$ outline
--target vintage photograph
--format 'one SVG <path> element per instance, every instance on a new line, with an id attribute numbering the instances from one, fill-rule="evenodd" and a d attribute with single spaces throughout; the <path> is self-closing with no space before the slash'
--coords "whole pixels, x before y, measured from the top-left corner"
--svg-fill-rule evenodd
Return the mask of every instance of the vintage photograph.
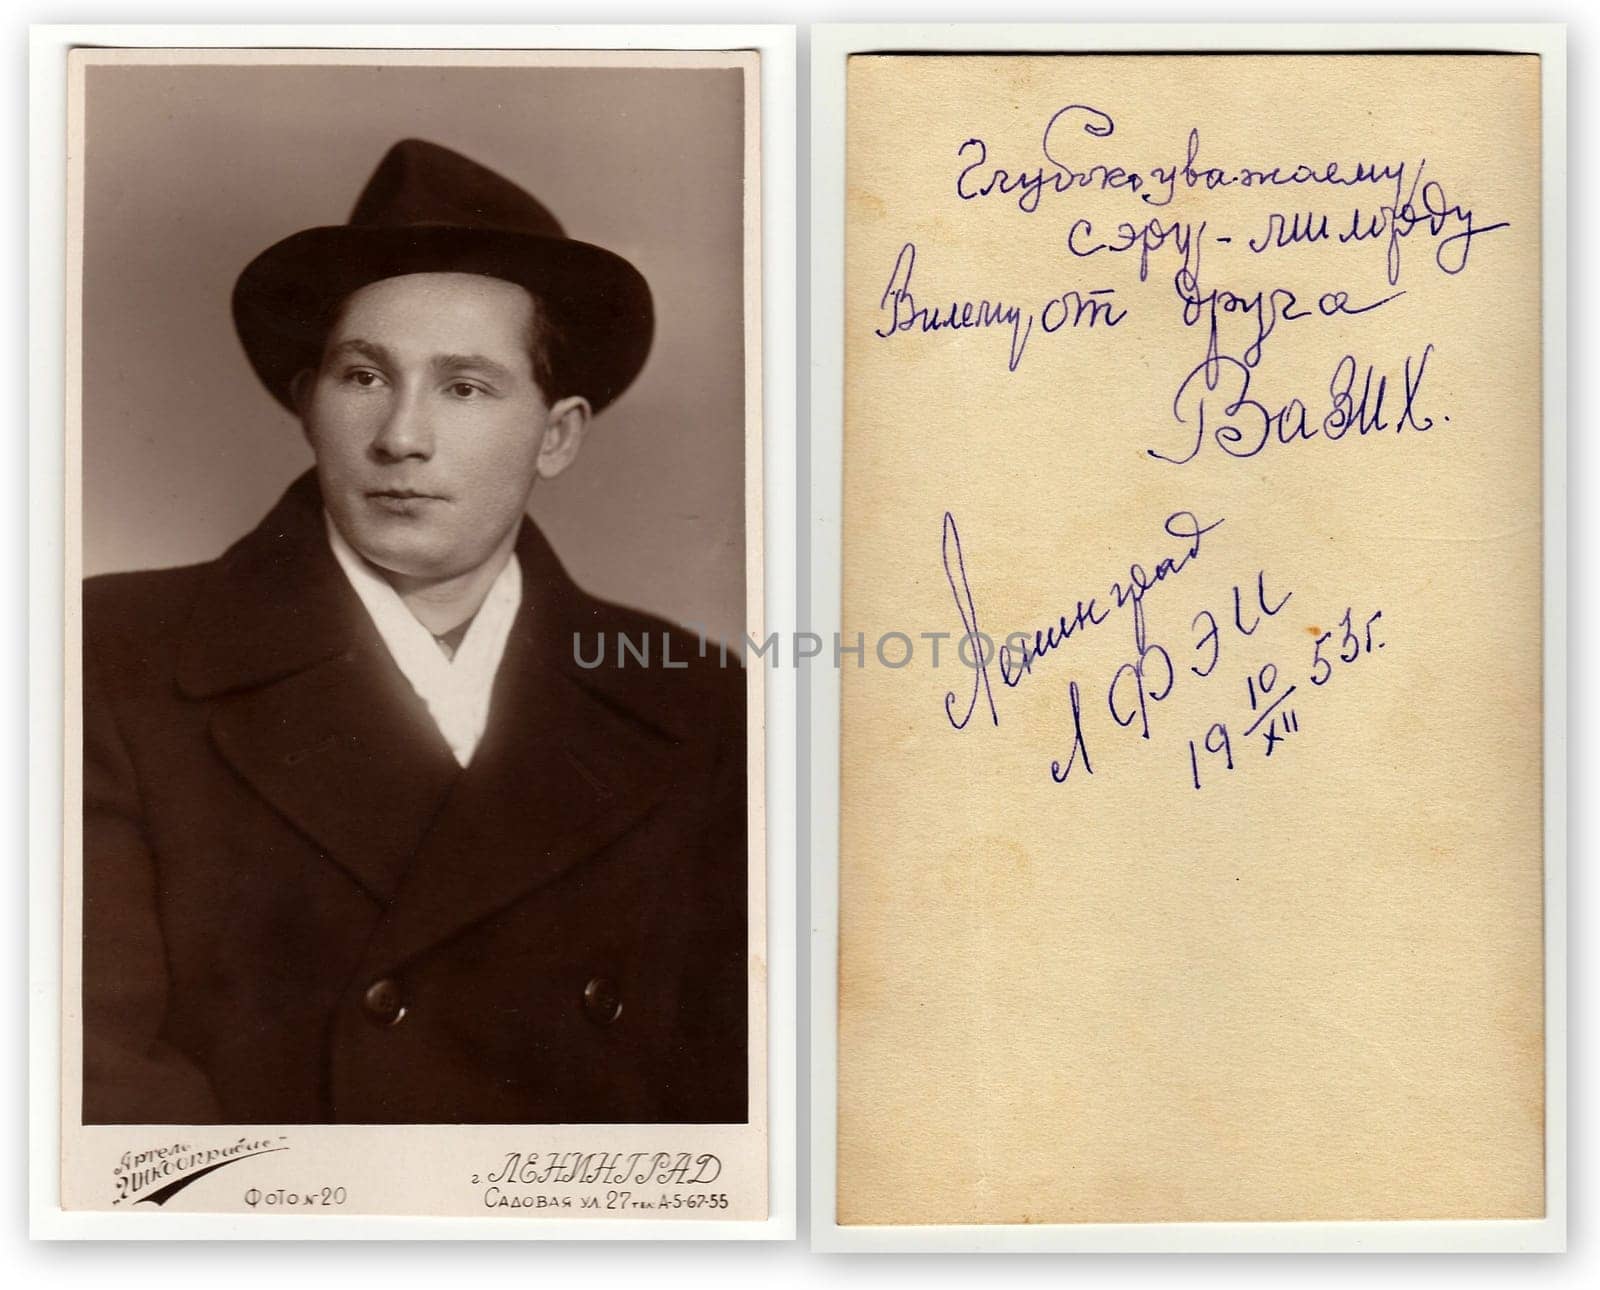
<path id="1" fill-rule="evenodd" d="M 196 53 L 76 50 L 69 67 L 72 146 L 68 373 L 81 483 L 81 868 L 68 853 L 65 1117 L 84 1126 L 764 1125 L 763 986 L 760 675 L 731 650 L 759 615 L 759 325 L 755 53 L 614 54 Z"/>

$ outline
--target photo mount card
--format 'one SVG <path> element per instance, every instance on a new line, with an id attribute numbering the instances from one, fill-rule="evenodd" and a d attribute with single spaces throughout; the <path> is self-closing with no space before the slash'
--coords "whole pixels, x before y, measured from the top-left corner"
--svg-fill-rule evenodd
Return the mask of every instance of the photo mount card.
<path id="1" fill-rule="evenodd" d="M 507 1236 L 776 1236 L 792 1186 L 771 1177 L 793 1081 L 769 1081 L 769 979 L 793 937 L 769 934 L 769 900 L 781 915 L 789 879 L 770 880 L 766 767 L 769 712 L 783 722 L 783 683 L 732 665 L 720 641 L 758 635 L 771 612 L 764 543 L 763 71 L 792 76 L 785 41 L 727 28 L 730 49 L 667 49 L 685 33 L 650 28 L 613 33 L 619 43 L 653 37 L 651 50 L 64 49 L 68 146 L 66 782 L 63 825 L 60 1228 L 103 1235 L 89 1219 L 139 1213 L 155 1234 L 203 1233 L 202 1216 L 258 1215 L 261 1234 L 351 1234 L 368 1217 L 437 1219 L 458 1235 L 462 1219 L 504 1223 Z M 433 381 L 435 460 L 460 407 L 534 397 L 557 408 L 538 460 L 506 461 L 544 484 L 513 548 L 547 651 L 513 618 L 475 747 L 459 740 L 463 706 L 415 681 L 337 543 L 369 571 L 395 572 L 307 495 L 336 496 L 327 438 L 275 384 L 246 325 L 240 271 L 297 230 L 381 224 L 361 203 L 387 201 L 394 222 L 469 223 L 488 192 L 532 240 L 564 243 L 511 263 L 495 236 L 455 243 L 445 259 L 384 261 L 362 280 L 346 274 L 365 252 L 342 245 L 304 280 L 341 283 L 334 327 L 396 283 L 546 303 L 574 399 L 478 363 L 486 347 L 405 373 L 404 336 L 368 356 L 380 380 L 413 403 Z M 126 706 L 204 616 L 157 614 L 135 647 L 103 611 L 191 573 L 214 592 L 215 558 L 267 514 L 292 511 L 308 562 L 296 566 L 342 596 L 353 637 L 329 662 L 377 664 L 361 694 L 393 705 L 363 715 L 359 703 L 306 704 L 311 723 L 355 724 L 271 749 L 273 724 L 234 742 L 234 772 L 286 837 L 257 846 L 245 817 L 199 789 L 162 825 L 161 756 L 183 719 Z M 379 782 L 408 758 L 449 779 L 421 843 L 395 862 L 393 891 L 373 890 L 365 861 L 420 805 Z M 644 282 L 644 303 L 593 291 L 585 303 L 555 278 L 559 254 L 627 265 Z M 472 762 L 507 801 L 543 802 L 495 861 Z M 320 771 L 324 808 L 297 808 L 271 783 L 325 755 L 367 762 L 364 777 Z M 179 697 L 215 704 L 198 720 L 204 746 L 228 759 L 224 729 L 250 702 L 238 688 Z M 349 936 L 407 959 L 369 982 L 333 944 Z M 256 598 L 260 619 L 301 620 L 298 578 Z M 326 971 L 327 1027 L 293 1019 L 312 1001 L 286 983 Z M 269 519 L 256 542 L 278 568 L 287 529 Z M 139 837 L 84 868 L 85 838 Z M 375 1037 L 420 1046 L 431 1063 L 372 1051 Z M 300 846 L 308 868 L 252 888 Z M 436 488 L 440 510 L 465 511 L 467 485 Z M 294 924 L 334 931 L 334 940 L 305 951 Z M 639 191 L 654 186 L 653 214 L 627 228 Z M 393 515 L 427 508 L 407 479 Z M 227 836 L 184 836 L 209 811 Z M 232 621 L 236 660 L 261 641 Z M 210 413 L 171 394 L 214 392 Z M 619 361 L 599 373 L 588 356 L 612 348 Z M 668 150 L 651 129 L 695 136 Z"/>
<path id="2" fill-rule="evenodd" d="M 1564 246 L 1548 239 L 1548 75 L 1561 85 L 1560 37 L 1526 28 L 1475 34 L 1485 53 L 1433 58 L 1421 28 L 1337 28 L 1285 42 L 1259 26 L 1145 56 L 1100 53 L 1173 43 L 1115 28 L 832 28 L 820 43 L 818 81 L 849 87 L 837 110 L 819 105 L 814 133 L 844 252 L 819 268 L 816 315 L 837 311 L 844 351 L 814 393 L 843 407 L 835 467 L 820 446 L 823 510 L 836 503 L 840 640 L 866 646 L 839 673 L 837 905 L 818 876 L 822 953 L 837 952 L 816 1004 L 837 1045 L 819 1058 L 818 1205 L 828 1248 L 1348 1248 L 1359 1240 L 1545 1248 L 1564 1166 L 1546 1151 L 1549 1102 L 1547 980 L 1547 896 L 1560 890 L 1560 829 L 1547 852 L 1546 779 L 1564 765 L 1559 733 L 1551 757 L 1545 615 L 1559 595 L 1564 539 L 1546 532 L 1542 472 L 1564 461 L 1540 303 Z M 1392 660 L 1397 643 L 1363 630 L 1401 617 L 1452 646 L 1338 695 L 1317 658 L 1344 638 L 1337 666 Z M 1422 429 L 1420 367 L 1458 402 Z M 1516 226 L 1524 239 L 1491 274 L 1477 256 Z M 1500 628 L 1476 642 L 1455 625 L 1486 602 Z M 1323 752 L 1302 735 L 1308 697 L 1324 701 Z M 1392 200 L 1356 194 L 1404 165 L 1407 186 Z M 1272 84 L 1272 119 L 1244 110 L 1246 85 Z M 1356 620 L 1355 583 L 1390 589 Z M 1350 230 L 1358 206 L 1399 237 Z M 1275 632 L 1318 595 L 1340 604 Z M 1449 110 L 1481 87 L 1492 112 Z"/>

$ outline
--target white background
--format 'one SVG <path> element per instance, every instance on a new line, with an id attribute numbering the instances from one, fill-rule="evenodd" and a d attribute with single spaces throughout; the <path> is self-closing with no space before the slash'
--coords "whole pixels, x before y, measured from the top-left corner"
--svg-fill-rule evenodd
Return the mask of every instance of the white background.
<path id="1" fill-rule="evenodd" d="M 0 1033 L 9 1038 L 10 1055 L 0 1062 L 10 1097 L 0 1124 L 0 1217 L 5 1269 L 19 1285 L 275 1287 L 288 1278 L 401 1286 L 637 1285 L 655 1290 L 722 1285 L 781 1287 L 1004 1284 L 1261 1285 L 1589 1285 L 1600 1282 L 1591 1169 L 1596 1160 L 1590 1034 L 1596 957 L 1587 933 L 1599 916 L 1588 868 L 1595 781 L 1587 741 L 1600 716 L 1586 662 L 1593 657 L 1589 572 L 1600 553 L 1591 491 L 1597 482 L 1591 438 L 1596 339 L 1591 304 L 1600 288 L 1587 234 L 1597 132 L 1595 83 L 1600 24 L 1576 3 L 1370 2 L 1307 6 L 1294 16 L 1323 21 L 1563 21 L 1569 23 L 1570 424 L 1569 453 L 1569 922 L 1570 1254 L 1563 1256 L 1002 1256 L 820 1255 L 806 1247 L 807 1191 L 800 1186 L 800 1241 L 774 1244 L 259 1244 L 27 1243 L 27 980 L 26 803 L 29 764 L 26 601 L 29 479 L 23 447 L 28 400 L 26 22 L 213 22 L 432 22 L 792 22 L 800 25 L 798 326 L 801 365 L 799 426 L 807 425 L 806 184 L 808 23 L 840 21 L 1277 21 L 1290 11 L 1281 1 L 1204 6 L 1192 4 L 1030 2 L 1001 5 L 909 0 L 853 5 L 816 0 L 727 3 L 489 3 L 449 8 L 414 3 L 279 3 L 231 10 L 191 2 L 154 6 L 104 1 L 82 9 L 42 3 L 17 5 L 7 44 L 9 127 L 3 136 L 11 188 L 1 207 L 9 224 L 10 335 L 0 354 L 12 406 L 13 447 L 0 491 L 0 559 L 14 606 L 1 637 L 8 665 L 0 697 L 8 772 L 0 775 L 0 814 L 12 839 L 11 896 L 2 932 L 14 987 L 0 998 Z M 808 1164 L 807 991 L 800 989 L 799 1158 L 802 1180 Z M 802 603 L 806 597 L 807 439 L 797 441 Z M 808 921 L 806 785 L 802 779 L 799 892 L 802 928 Z M 802 934 L 798 967 L 802 984 L 810 967 Z"/>

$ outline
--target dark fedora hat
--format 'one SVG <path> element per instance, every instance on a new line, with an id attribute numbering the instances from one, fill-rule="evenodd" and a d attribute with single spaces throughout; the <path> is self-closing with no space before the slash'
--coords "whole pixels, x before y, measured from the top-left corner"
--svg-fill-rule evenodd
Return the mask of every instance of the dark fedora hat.
<path id="1" fill-rule="evenodd" d="M 269 247 L 243 270 L 233 292 L 233 314 L 238 335 L 257 375 L 280 403 L 293 411 L 291 384 L 298 371 L 316 366 L 339 303 L 357 289 L 381 279 L 424 272 L 468 272 L 505 279 L 526 287 L 541 305 L 551 348 L 551 365 L 563 387 L 546 393 L 585 396 L 597 411 L 613 401 L 636 377 L 648 354 L 653 332 L 653 307 L 648 283 L 628 261 L 605 249 L 569 238 L 556 218 L 530 194 L 484 166 L 440 145 L 409 138 L 391 147 L 360 194 L 347 224 L 303 230 Z"/>

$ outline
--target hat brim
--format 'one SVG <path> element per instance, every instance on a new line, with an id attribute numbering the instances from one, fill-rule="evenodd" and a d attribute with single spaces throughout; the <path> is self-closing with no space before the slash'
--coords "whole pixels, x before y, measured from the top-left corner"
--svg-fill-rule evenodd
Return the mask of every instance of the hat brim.
<path id="1" fill-rule="evenodd" d="M 291 386 L 298 372 L 319 365 L 326 336 L 340 302 L 361 287 L 386 278 L 426 272 L 465 272 L 497 277 L 522 285 L 541 303 L 558 334 L 556 368 L 565 387 L 551 396 L 583 395 L 597 412 L 614 400 L 635 379 L 648 354 L 653 336 L 653 308 L 650 290 L 642 275 L 625 259 L 602 248 L 576 240 L 453 225 L 411 225 L 396 227 L 343 225 L 308 229 L 272 245 L 246 267 L 235 285 L 232 304 L 236 329 L 253 369 L 277 402 L 294 412 Z"/>

